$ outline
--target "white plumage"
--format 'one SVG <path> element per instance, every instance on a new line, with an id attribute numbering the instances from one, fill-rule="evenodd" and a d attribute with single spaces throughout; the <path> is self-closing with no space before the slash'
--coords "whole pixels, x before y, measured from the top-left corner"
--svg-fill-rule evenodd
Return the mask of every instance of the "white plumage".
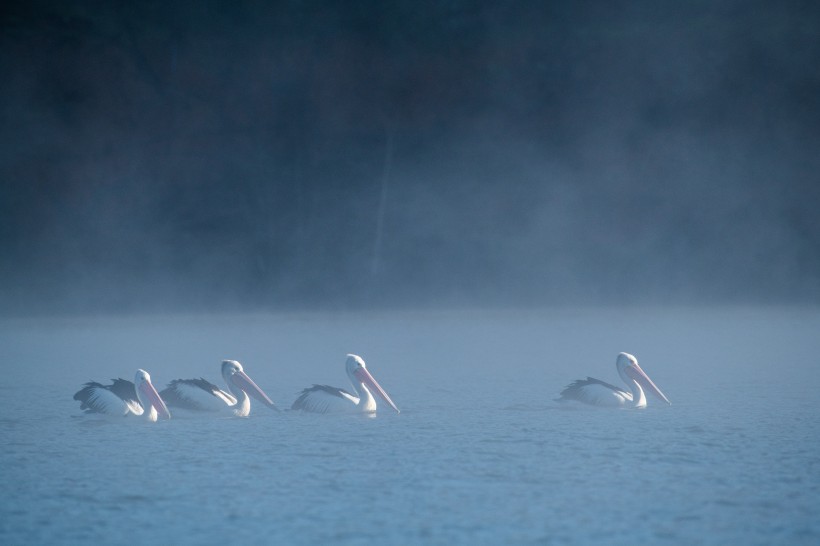
<path id="1" fill-rule="evenodd" d="M 156 421 L 160 415 L 169 420 L 170 414 L 165 403 L 152 385 L 150 375 L 145 371 L 140 369 L 136 371 L 134 383 L 120 378 L 112 380 L 112 385 L 105 385 L 95 382 L 87 382 L 83 388 L 76 393 L 73 398 L 81 402 L 81 409 L 87 413 L 92 413 L 110 416 L 143 416 L 150 421 Z"/>
<path id="2" fill-rule="evenodd" d="M 584 380 L 577 380 L 569 385 L 561 392 L 558 402 L 575 401 L 587 404 L 604 407 L 625 407 L 644 408 L 647 403 L 644 391 L 648 391 L 667 404 L 671 404 L 667 398 L 658 388 L 640 367 L 637 360 L 633 355 L 626 353 L 620 353 L 616 360 L 616 368 L 619 375 L 630 390 L 628 391 L 616 386 L 591 377 Z"/>
<path id="3" fill-rule="evenodd" d="M 236 416 L 245 417 L 249 414 L 251 409 L 249 394 L 265 405 L 277 411 L 279 410 L 270 399 L 244 371 L 242 366 L 239 362 L 231 360 L 224 360 L 221 366 L 221 372 L 224 380 L 230 392 L 224 390 L 202 378 L 196 379 L 178 379 L 171 381 L 161 394 L 166 400 L 169 406 L 195 412 L 218 412 L 229 411 Z"/>
<path id="4" fill-rule="evenodd" d="M 373 413 L 377 410 L 377 404 L 370 390 L 374 391 L 398 413 L 399 410 L 387 394 L 369 372 L 363 359 L 357 355 L 349 354 L 345 363 L 347 375 L 354 390 L 358 395 L 351 394 L 343 389 L 326 385 L 314 385 L 303 390 L 290 409 L 314 413 L 356 412 Z"/>

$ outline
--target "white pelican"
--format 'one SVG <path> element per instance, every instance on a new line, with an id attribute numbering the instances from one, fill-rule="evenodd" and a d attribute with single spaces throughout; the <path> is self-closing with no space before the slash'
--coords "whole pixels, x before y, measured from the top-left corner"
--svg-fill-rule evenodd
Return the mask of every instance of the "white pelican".
<path id="1" fill-rule="evenodd" d="M 352 394 L 342 389 L 325 385 L 314 385 L 301 391 L 300 395 L 290 409 L 316 413 L 349 412 L 375 413 L 377 408 L 376 402 L 370 390 L 375 392 L 398 413 L 400 411 L 387 394 L 369 372 L 363 359 L 357 355 L 347 354 L 346 371 L 351 384 L 358 396 Z"/>
<path id="2" fill-rule="evenodd" d="M 569 385 L 561 392 L 558 401 L 563 402 L 573 400 L 597 406 L 645 408 L 647 403 L 644 390 L 648 391 L 661 400 L 671 405 L 671 403 L 640 367 L 637 360 L 633 355 L 623 352 L 618 355 L 616 362 L 617 371 L 621 378 L 630 388 L 630 392 L 605 382 L 589 377 L 585 380 L 577 380 Z"/>
<path id="3" fill-rule="evenodd" d="M 226 392 L 215 385 L 202 378 L 196 379 L 178 379 L 171 381 L 161 394 L 169 406 L 199 412 L 216 412 L 228 410 L 238 417 L 247 417 L 250 412 L 250 401 L 249 394 L 270 408 L 279 411 L 274 403 L 243 370 L 242 364 L 233 360 L 224 360 L 221 365 L 222 376 L 230 392 Z"/>
<path id="4" fill-rule="evenodd" d="M 143 416 L 149 421 L 156 422 L 159 414 L 165 419 L 170 419 L 171 415 L 165 403 L 152 384 L 149 373 L 139 368 L 135 375 L 135 383 L 122 379 L 113 379 L 112 385 L 105 385 L 95 382 L 88 382 L 72 398 L 81 402 L 81 409 L 88 413 L 97 413 L 110 416 L 126 416 L 130 415 Z"/>

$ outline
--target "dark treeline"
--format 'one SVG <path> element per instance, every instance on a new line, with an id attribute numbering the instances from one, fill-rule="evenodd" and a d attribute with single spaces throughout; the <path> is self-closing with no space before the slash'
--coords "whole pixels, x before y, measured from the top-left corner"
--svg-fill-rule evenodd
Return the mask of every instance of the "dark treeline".
<path id="1" fill-rule="evenodd" d="M 23 2 L 3 5 L 0 45 L 3 148 L 0 154 L 0 306 L 8 313 L 100 310 L 203 309 L 359 305 L 516 304 L 627 302 L 820 302 L 820 15 L 813 2 L 474 2 L 372 2 Z"/>

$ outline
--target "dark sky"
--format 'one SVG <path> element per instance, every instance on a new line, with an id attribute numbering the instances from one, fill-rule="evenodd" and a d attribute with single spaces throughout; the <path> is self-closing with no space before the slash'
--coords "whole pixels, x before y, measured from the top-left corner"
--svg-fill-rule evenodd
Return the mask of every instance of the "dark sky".
<path id="1" fill-rule="evenodd" d="M 0 310 L 13 314 L 103 311 L 259 309 L 386 306 L 820 302 L 820 8 L 812 1 L 442 2 L 352 2 L 21 2 L 1 7 Z"/>

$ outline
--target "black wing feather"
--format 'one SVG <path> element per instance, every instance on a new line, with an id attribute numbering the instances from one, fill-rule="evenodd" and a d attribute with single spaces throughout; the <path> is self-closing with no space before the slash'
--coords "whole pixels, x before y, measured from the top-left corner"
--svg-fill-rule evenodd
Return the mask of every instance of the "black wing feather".
<path id="1" fill-rule="evenodd" d="M 291 407 L 292 410 L 300 410 L 305 409 L 305 403 L 310 394 L 317 391 L 324 391 L 324 392 L 340 398 L 345 399 L 345 397 L 342 393 L 346 394 L 349 396 L 354 396 L 343 389 L 326 385 L 322 385 L 314 384 L 312 387 L 306 388 L 300 392 L 300 396 L 296 399 Z"/>
<path id="2" fill-rule="evenodd" d="M 221 392 L 221 388 L 201 377 L 197 379 L 178 379 L 172 380 L 164 390 L 160 392 L 160 396 L 169 407 L 176 407 L 185 409 L 200 410 L 202 409 L 194 402 L 189 399 L 182 396 L 176 387 L 179 384 L 185 384 L 193 386 L 211 394 L 217 396 L 216 392 Z"/>
<path id="3" fill-rule="evenodd" d="M 603 381 L 591 377 L 587 377 L 586 380 L 577 380 L 570 384 L 561 391 L 559 401 L 576 400 L 579 398 L 580 391 L 585 387 L 592 384 L 599 384 L 616 392 L 622 393 L 625 395 L 630 395 L 624 389 Z"/>
<path id="4" fill-rule="evenodd" d="M 92 395 L 94 389 L 103 389 L 108 390 L 126 402 L 132 401 L 139 404 L 134 383 L 130 381 L 119 378 L 117 379 L 112 379 L 112 385 L 103 385 L 95 381 L 87 382 L 78 392 L 74 394 L 73 399 L 81 402 L 81 409 L 88 413 L 95 413 L 97 412 L 89 403 L 89 399 Z"/>
<path id="5" fill-rule="evenodd" d="M 112 379 L 113 383 L 110 387 L 109 390 L 122 399 L 126 401 L 133 401 L 139 403 L 136 392 L 136 388 L 134 383 L 130 381 L 122 379 Z"/>

